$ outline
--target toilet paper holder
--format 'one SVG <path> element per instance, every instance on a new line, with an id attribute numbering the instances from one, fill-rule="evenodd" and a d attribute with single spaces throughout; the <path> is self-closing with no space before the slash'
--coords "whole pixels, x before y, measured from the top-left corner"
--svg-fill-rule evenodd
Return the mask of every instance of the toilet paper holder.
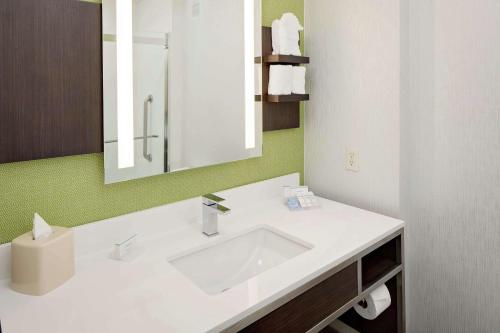
<path id="1" fill-rule="evenodd" d="M 361 306 L 361 307 L 366 309 L 368 306 L 368 304 L 366 300 L 364 299 L 363 299 L 357 303 L 359 304 L 357 305 Z"/>
<path id="2" fill-rule="evenodd" d="M 377 318 L 380 314 L 390 307 L 391 303 L 391 297 L 390 292 L 385 284 L 383 284 L 372 291 L 368 294 L 354 306 L 354 310 L 363 318 L 367 320 L 373 320 Z"/>

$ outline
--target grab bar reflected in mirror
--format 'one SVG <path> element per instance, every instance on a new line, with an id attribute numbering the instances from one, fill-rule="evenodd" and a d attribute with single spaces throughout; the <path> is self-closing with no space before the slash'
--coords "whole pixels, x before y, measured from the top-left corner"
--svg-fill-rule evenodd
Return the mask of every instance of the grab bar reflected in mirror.
<path id="1" fill-rule="evenodd" d="M 119 141 L 116 139 L 112 140 L 109 140 L 104 142 L 105 144 L 116 143 Z M 149 134 L 148 139 L 155 138 L 159 138 L 159 136 L 157 135 L 150 135 Z M 134 137 L 134 140 L 141 140 L 145 138 L 142 136 L 138 137 Z"/>
<path id="2" fill-rule="evenodd" d="M 143 154 L 144 158 L 150 162 L 152 162 L 152 155 L 149 153 L 148 148 L 148 134 L 149 112 L 149 107 L 153 102 L 153 97 L 154 96 L 150 95 L 144 100 L 144 112 L 143 133 L 143 138 L 144 136 L 143 145 Z"/>

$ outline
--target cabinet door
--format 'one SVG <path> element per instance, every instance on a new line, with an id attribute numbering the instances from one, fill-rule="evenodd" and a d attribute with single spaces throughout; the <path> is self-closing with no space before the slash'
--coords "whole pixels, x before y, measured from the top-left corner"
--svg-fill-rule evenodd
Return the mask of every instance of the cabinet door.
<path id="1" fill-rule="evenodd" d="M 271 332 L 276 333 L 280 332 L 293 333 L 293 332 L 302 333 L 307 331 L 357 296 L 358 287 L 357 268 L 357 264 L 355 263 L 326 279 L 269 314 L 239 332 Z"/>
<path id="2" fill-rule="evenodd" d="M 102 121 L 101 9 L 100 4 L 69 0 L 1 0 L 0 8 L 0 163 L 100 152 L 103 146 Z"/>

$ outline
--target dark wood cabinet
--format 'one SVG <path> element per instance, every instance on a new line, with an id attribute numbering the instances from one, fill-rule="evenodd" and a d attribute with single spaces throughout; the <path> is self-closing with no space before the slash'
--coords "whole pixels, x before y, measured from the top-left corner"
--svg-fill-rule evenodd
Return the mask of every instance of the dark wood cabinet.
<path id="1" fill-rule="evenodd" d="M 351 265 L 323 281 L 313 287 L 276 310 L 242 330 L 240 332 L 244 333 L 261 332 L 274 332 L 303 333 L 314 327 L 318 323 L 339 309 L 345 304 L 356 297 L 358 292 L 357 275 L 357 263 Z"/>
<path id="2" fill-rule="evenodd" d="M 404 333 L 404 285 L 403 230 L 400 230 L 327 272 L 294 291 L 248 317 L 224 332 L 294 333 L 315 332 L 329 332 L 328 325 L 339 318 L 346 324 L 362 333 Z M 365 320 L 351 308 L 357 303 L 363 300 L 365 296 L 385 282 L 391 296 L 391 306 L 374 320 Z"/>
<path id="3" fill-rule="evenodd" d="M 102 91 L 102 67 L 101 8 L 99 4 L 70 0 L 1 0 L 0 8 L 0 163 L 4 163 L 62 156 L 101 152 L 103 148 Z"/>

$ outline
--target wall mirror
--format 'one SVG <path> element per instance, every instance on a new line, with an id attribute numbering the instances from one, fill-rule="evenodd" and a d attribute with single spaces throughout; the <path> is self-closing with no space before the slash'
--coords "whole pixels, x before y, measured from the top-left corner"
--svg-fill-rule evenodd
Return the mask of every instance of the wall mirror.
<path id="1" fill-rule="evenodd" d="M 261 56 L 261 0 L 102 0 L 104 135 L 105 169 L 105 182 L 110 183 L 262 156 L 262 105 L 254 97 L 260 94 L 260 68 L 254 59 Z"/>

